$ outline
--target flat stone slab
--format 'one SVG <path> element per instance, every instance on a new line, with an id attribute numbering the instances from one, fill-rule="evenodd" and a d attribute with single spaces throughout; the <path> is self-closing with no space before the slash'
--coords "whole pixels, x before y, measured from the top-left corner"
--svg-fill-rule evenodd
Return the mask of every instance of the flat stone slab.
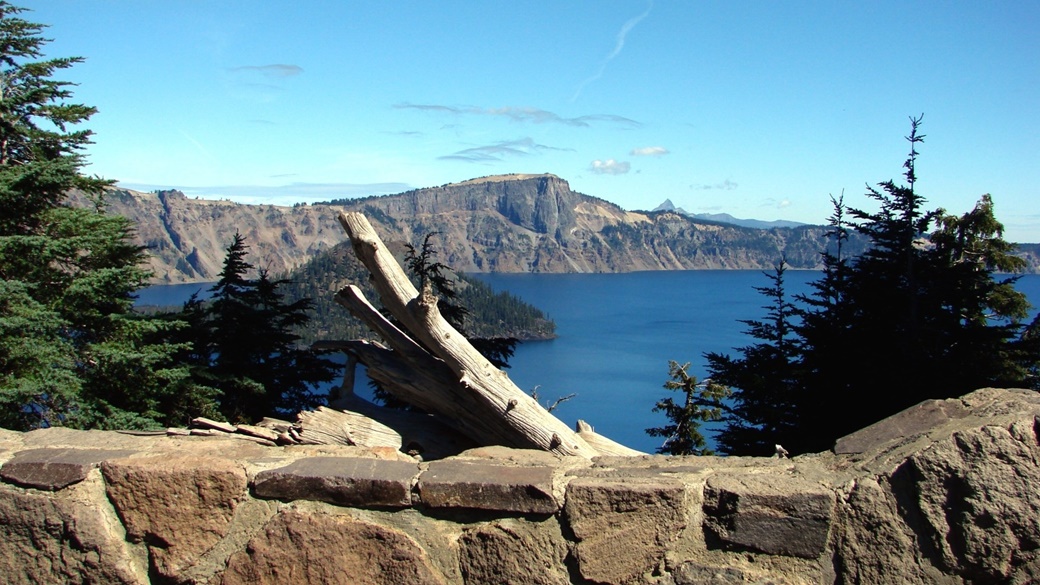
<path id="1" fill-rule="evenodd" d="M 952 420 L 966 417 L 971 413 L 960 400 L 927 400 L 837 440 L 834 448 L 835 454 L 861 454 L 875 449 L 893 440 L 924 434 Z"/>
<path id="2" fill-rule="evenodd" d="M 524 466 L 498 465 L 481 461 L 443 460 L 431 462 L 427 470 L 420 475 L 418 486 L 420 498 L 425 505 L 434 508 L 463 508 L 537 514 L 551 514 L 560 510 L 562 503 L 558 501 L 553 492 L 553 469 L 548 466 Z"/>
<path id="3" fill-rule="evenodd" d="M 84 480 L 93 468 L 98 467 L 104 460 L 126 457 L 136 451 L 123 450 L 53 448 L 55 449 L 34 449 L 18 452 L 0 468 L 0 477 L 3 481 L 25 487 L 54 491 L 59 490 Z"/>
<path id="4" fill-rule="evenodd" d="M 829 490 L 809 481 L 787 476 L 768 474 L 723 475 L 710 477 L 705 484 L 703 507 L 705 528 L 722 543 L 772 554 L 814 559 L 823 553 L 828 539 L 833 512 L 835 495 Z"/>
<path id="5" fill-rule="evenodd" d="M 254 493 L 260 497 L 287 500 L 304 500 L 321 501 L 344 506 L 369 507 L 411 507 L 411 488 L 418 471 L 418 463 L 354 457 L 310 457 L 298 460 L 287 466 L 258 473 L 253 483 Z"/>

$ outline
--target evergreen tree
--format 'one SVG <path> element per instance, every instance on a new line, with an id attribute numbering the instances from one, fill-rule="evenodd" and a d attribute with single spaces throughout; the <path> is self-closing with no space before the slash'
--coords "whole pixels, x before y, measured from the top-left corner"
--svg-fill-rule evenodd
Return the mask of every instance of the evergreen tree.
<path id="1" fill-rule="evenodd" d="M 840 412 L 847 407 L 853 381 L 846 371 L 848 355 L 858 347 L 854 340 L 857 330 L 853 326 L 852 304 L 848 298 L 852 291 L 849 284 L 853 260 L 845 252 L 845 243 L 853 226 L 847 221 L 847 210 L 843 196 L 831 199 L 834 210 L 828 221 L 834 252 L 823 251 L 823 269 L 820 279 L 809 283 L 811 293 L 795 297 L 799 321 L 792 329 L 798 342 L 797 366 L 800 371 L 800 401 L 796 408 L 802 416 L 804 425 L 800 426 L 801 436 L 799 441 L 789 441 L 789 450 L 797 453 L 824 450 L 830 447 L 831 439 L 848 432 L 842 416 L 816 416 L 812 413 Z"/>
<path id="2" fill-rule="evenodd" d="M 318 352 L 300 346 L 300 336 L 295 332 L 307 323 L 313 305 L 310 299 L 302 299 L 288 303 L 280 289 L 288 281 L 284 279 L 273 280 L 266 269 L 261 269 L 255 282 L 257 294 L 257 306 L 267 325 L 266 334 L 268 343 L 267 356 L 260 369 L 259 379 L 269 391 L 274 388 L 276 395 L 272 403 L 276 413 L 294 413 L 322 404 L 325 397 L 312 393 L 313 389 L 317 384 L 334 380 L 341 366 L 327 358 L 328 352 Z"/>
<path id="3" fill-rule="evenodd" d="M 828 450 L 836 439 L 926 399 L 956 397 L 986 385 L 1025 386 L 1034 383 L 1040 357 L 1036 323 L 1025 329 L 1021 323 L 1029 307 L 1024 295 L 1014 289 L 1015 278 L 997 275 L 1022 269 L 1022 261 L 1011 255 L 1015 247 L 1002 239 L 1003 227 L 995 218 L 991 196 L 984 195 L 973 210 L 961 216 L 924 208 L 925 200 L 916 190 L 920 118 L 911 118 L 910 153 L 904 165 L 905 185 L 890 180 L 868 188 L 866 196 L 878 204 L 877 212 L 846 208 L 842 199 L 834 200 L 835 212 L 830 219 L 835 253 L 825 252 L 823 276 L 811 284 L 812 293 L 797 297 L 800 307 L 784 303 L 781 270 L 773 277 L 773 286 L 759 290 L 772 299 L 767 322 L 748 321 L 751 336 L 764 342 L 738 349 L 742 357 L 708 354 L 712 380 L 733 387 L 734 399 L 726 414 L 727 427 L 719 434 L 720 449 L 731 454 L 762 454 L 775 442 L 796 453 Z M 842 250 L 850 229 L 868 237 L 872 245 L 858 257 L 846 258 Z"/>
<path id="4" fill-rule="evenodd" d="M 1015 246 L 1002 238 L 1003 226 L 996 220 L 991 195 L 983 196 L 971 211 L 959 217 L 940 211 L 937 215 L 937 226 L 928 239 L 932 247 L 928 252 L 929 268 L 926 273 L 932 289 L 941 297 L 941 357 L 945 363 L 943 384 L 1012 386 L 1021 384 L 1026 374 L 1024 360 L 1029 360 L 1015 340 L 1022 329 L 1020 322 L 1027 317 L 1029 305 L 1024 294 L 1013 288 L 1018 276 L 999 276 L 1023 271 L 1026 262 L 1013 254 Z"/>
<path id="5" fill-rule="evenodd" d="M 265 416 L 286 415 L 319 405 L 325 398 L 311 392 L 313 386 L 333 380 L 338 366 L 322 354 L 298 347 L 299 338 L 294 329 L 307 323 L 310 302 L 307 298 L 287 304 L 279 288 L 286 280 L 272 280 L 266 270 L 260 270 L 257 279 L 246 278 L 254 267 L 245 260 L 248 247 L 243 236 L 236 233 L 230 246 L 218 282 L 211 288 L 212 297 L 204 310 L 204 319 L 196 320 L 198 334 L 195 345 L 206 348 L 200 358 L 208 361 L 208 369 L 197 370 L 203 381 L 220 389 L 220 411 L 229 421 L 253 422 Z"/>
<path id="6" fill-rule="evenodd" d="M 997 279 L 996 272 L 1020 270 L 1021 261 L 1011 256 L 1012 246 L 1002 239 L 1002 226 L 995 220 L 991 198 L 985 195 L 973 211 L 958 218 L 941 209 L 923 210 L 925 199 L 916 191 L 918 147 L 923 141 L 919 118 L 911 118 L 910 153 L 904 165 L 906 183 L 900 186 L 889 180 L 880 184 L 881 190 L 868 189 L 868 196 L 879 203 L 879 212 L 849 211 L 857 221 L 853 228 L 871 238 L 872 247 L 852 261 L 844 291 L 843 308 L 825 313 L 815 323 L 831 320 L 827 327 L 843 328 L 845 350 L 820 368 L 831 371 L 823 379 L 832 381 L 842 376 L 846 395 L 856 401 L 856 408 L 831 421 L 838 424 L 831 440 L 926 399 L 955 397 L 986 385 L 1020 385 L 1023 372 L 1013 344 L 1028 305 L 1024 294 L 1014 290 L 1013 279 Z M 834 391 L 811 378 L 816 398 Z"/>
<path id="7" fill-rule="evenodd" d="M 95 108 L 69 102 L 72 83 L 51 79 L 54 74 L 81 61 L 78 57 L 40 60 L 46 40 L 41 35 L 44 27 L 18 17 L 25 10 L 0 1 L 0 210 L 0 333 L 0 425 L 21 429 L 58 425 L 82 427 L 150 427 L 169 422 L 158 406 L 182 403 L 182 397 L 196 397 L 184 369 L 171 358 L 175 349 L 164 344 L 160 337 L 179 325 L 165 320 L 142 318 L 132 312 L 133 295 L 151 276 L 142 266 L 145 251 L 132 243 L 132 227 L 126 218 L 104 215 L 104 192 L 110 181 L 82 175 L 83 149 L 90 143 L 91 131 L 72 129 L 90 118 Z M 73 189 L 93 201 L 92 209 L 75 209 L 64 204 Z"/>
<path id="8" fill-rule="evenodd" d="M 802 398 L 801 372 L 798 364 L 799 346 L 793 331 L 798 312 L 786 293 L 784 282 L 786 264 L 782 259 L 769 277 L 772 286 L 755 288 L 770 300 L 765 321 L 744 320 L 749 335 L 760 342 L 737 349 L 743 357 L 735 358 L 717 353 L 706 354 L 710 379 L 716 383 L 733 389 L 730 403 L 725 407 L 723 419 L 726 425 L 717 437 L 720 451 L 766 456 L 775 453 L 775 444 L 782 444 L 788 449 L 798 451 L 807 441 L 799 407 Z"/>
<path id="9" fill-rule="evenodd" d="M 677 402 L 671 397 L 666 397 L 658 401 L 653 409 L 654 412 L 663 412 L 670 422 L 664 426 L 646 429 L 647 435 L 666 438 L 662 445 L 657 449 L 658 453 L 672 455 L 712 455 L 713 451 L 707 447 L 707 442 L 700 430 L 701 423 L 721 420 L 725 408 L 724 401 L 729 395 L 728 388 L 709 379 L 700 384 L 695 377 L 689 375 L 690 362 L 681 365 L 674 361 L 669 361 L 669 380 L 663 385 L 666 389 L 682 392 L 682 403 Z"/>
<path id="10" fill-rule="evenodd" d="M 0 427 L 19 430 L 26 430 L 42 426 L 69 410 L 71 405 L 78 403 L 81 382 L 76 372 L 76 351 L 68 337 L 64 335 L 66 323 L 58 313 L 33 298 L 31 285 L 24 282 L 2 279 L 0 283 Z"/>

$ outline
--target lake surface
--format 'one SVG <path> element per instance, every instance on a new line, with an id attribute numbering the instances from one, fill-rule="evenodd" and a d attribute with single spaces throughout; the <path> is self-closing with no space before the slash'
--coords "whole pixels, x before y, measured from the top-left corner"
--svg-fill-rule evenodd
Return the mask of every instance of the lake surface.
<path id="1" fill-rule="evenodd" d="M 543 402 L 573 393 L 578 396 L 560 405 L 553 413 L 571 426 L 580 418 L 593 425 L 596 431 L 633 448 L 653 453 L 662 439 L 648 436 L 644 429 L 667 424 L 664 414 L 651 412 L 656 400 L 671 395 L 678 399 L 680 394 L 662 388 L 668 377 L 668 361 L 691 362 L 690 374 L 704 378 L 704 352 L 733 353 L 733 349 L 753 342 L 740 319 L 764 319 L 767 299 L 753 288 L 769 286 L 770 280 L 760 271 L 663 271 L 616 274 L 498 274 L 476 275 L 497 290 L 507 290 L 547 312 L 556 322 L 558 339 L 520 344 L 508 370 L 511 379 L 527 393 L 536 388 Z M 819 271 L 786 271 L 785 286 L 787 294 L 810 293 L 808 283 L 820 277 Z M 1036 305 L 1040 305 L 1040 275 L 1025 275 L 1016 286 Z"/>
<path id="2" fill-rule="evenodd" d="M 171 306 L 178 307 L 188 300 L 192 294 L 197 294 L 200 300 L 208 299 L 212 294 L 208 291 L 215 283 L 204 283 L 179 284 L 171 285 L 158 285 L 147 287 L 138 291 L 135 304 L 140 306 L 147 305 L 165 307 Z"/>
<path id="3" fill-rule="evenodd" d="M 740 319 L 763 319 L 767 299 L 753 289 L 770 285 L 761 271 L 662 271 L 618 274 L 474 274 L 497 290 L 506 290 L 545 311 L 556 322 L 558 339 L 519 344 L 507 373 L 517 386 L 528 393 L 536 389 L 543 403 L 575 392 L 577 396 L 559 406 L 553 413 L 572 427 L 579 418 L 586 421 L 600 433 L 636 449 L 652 453 L 660 444 L 660 439 L 647 436 L 644 429 L 667 424 L 663 414 L 651 412 L 656 401 L 665 396 L 679 394 L 662 388 L 668 377 L 668 361 L 691 362 L 691 374 L 704 378 L 704 352 L 732 353 L 733 349 L 751 342 Z M 203 297 L 210 284 L 154 286 L 140 292 L 140 304 L 179 304 L 197 290 Z M 787 271 L 784 275 L 788 294 L 809 292 L 808 283 L 819 278 L 819 271 Z M 1025 275 L 1016 286 L 1036 305 L 1040 305 L 1040 275 Z"/>
<path id="4" fill-rule="evenodd" d="M 770 283 L 761 271 L 657 271 L 616 274 L 504 274 L 476 275 L 497 290 L 506 290 L 547 312 L 557 324 L 557 340 L 521 343 L 510 363 L 509 377 L 527 393 L 536 388 L 543 403 L 576 392 L 576 397 L 558 406 L 554 413 L 571 427 L 579 418 L 594 426 L 596 431 L 640 451 L 653 452 L 662 442 L 644 433 L 646 428 L 666 425 L 664 414 L 651 412 L 656 401 L 670 394 L 679 400 L 679 394 L 662 388 L 668 378 L 668 361 L 691 362 L 690 373 L 703 379 L 704 352 L 727 352 L 749 342 L 740 319 L 760 319 L 767 299 L 753 289 Z M 807 283 L 817 277 L 817 271 L 787 271 L 785 280 L 789 293 L 809 292 Z"/>

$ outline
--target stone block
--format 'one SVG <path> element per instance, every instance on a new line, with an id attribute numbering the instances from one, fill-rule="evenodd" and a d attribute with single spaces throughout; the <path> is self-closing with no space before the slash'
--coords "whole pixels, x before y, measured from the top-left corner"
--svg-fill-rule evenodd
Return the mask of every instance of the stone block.
<path id="1" fill-rule="evenodd" d="M 444 585 L 445 581 L 433 566 L 427 553 L 412 539 L 398 530 L 370 523 L 347 516 L 288 510 L 277 514 L 248 544 L 245 551 L 232 555 L 220 582 L 224 585 L 278 585 L 289 583 L 296 585 L 343 583 L 354 585 Z"/>
<path id="2" fill-rule="evenodd" d="M 86 479 L 87 475 L 103 461 L 128 456 L 134 452 L 126 450 L 83 449 L 55 448 L 51 449 L 33 449 L 18 452 L 0 468 L 0 477 L 4 481 L 21 486 L 52 491 L 62 489 Z"/>
<path id="3" fill-rule="evenodd" d="M 668 544 L 678 537 L 689 521 L 689 497 L 684 484 L 678 480 L 666 478 L 575 478 L 567 485 L 564 515 L 577 542 L 574 551 L 579 571 L 584 579 L 599 583 L 619 584 L 632 582 L 658 566 L 664 557 Z"/>
<path id="4" fill-rule="evenodd" d="M 822 554 L 827 544 L 835 505 L 834 492 L 822 486 L 799 478 L 774 474 L 719 474 L 708 479 L 704 489 L 703 511 L 706 534 L 712 534 L 723 547 L 734 546 L 772 554 L 815 559 Z"/>
<path id="5" fill-rule="evenodd" d="M 418 488 L 421 501 L 427 506 L 434 508 L 463 508 L 535 514 L 551 514 L 557 512 L 562 506 L 553 493 L 553 468 L 546 466 L 530 466 L 498 465 L 481 461 L 445 460 L 430 463 L 428 468 L 420 474 Z"/>
<path id="6" fill-rule="evenodd" d="M 892 487 L 917 523 L 915 527 L 919 541 L 928 543 L 940 566 L 975 583 L 1005 583 L 1022 582 L 1011 577 L 1025 570 L 1040 571 L 1040 563 L 1030 558 L 1040 547 L 1040 445 L 1037 435 L 1040 420 L 1026 416 L 1006 426 L 988 425 L 957 432 L 947 439 L 933 444 L 910 457 L 891 477 Z"/>
<path id="7" fill-rule="evenodd" d="M 752 581 L 745 571 L 737 567 L 704 565 L 693 562 L 683 562 L 672 574 L 675 585 L 740 585 Z"/>
<path id="8" fill-rule="evenodd" d="M 926 575 L 920 561 L 916 535 L 904 519 L 895 495 L 890 491 L 887 480 L 879 482 L 876 478 L 862 478 L 855 480 L 839 505 L 836 518 L 835 558 L 840 559 L 836 566 L 838 583 L 892 584 L 907 584 L 943 582 L 934 575 Z"/>
<path id="9" fill-rule="evenodd" d="M 260 497 L 287 500 L 304 500 L 321 501 L 344 506 L 367 507 L 406 507 L 411 505 L 411 488 L 419 471 L 417 463 L 369 458 L 347 457 L 311 457 L 298 460 L 285 467 L 259 472 L 253 482 L 254 493 Z"/>
<path id="10" fill-rule="evenodd" d="M 186 454 L 105 461 L 100 466 L 106 484 L 106 492 L 124 525 L 127 537 L 132 542 L 145 542 L 148 546 L 153 571 L 167 580 L 176 581 L 181 573 L 195 564 L 201 555 L 210 549 L 227 534 L 237 507 L 248 496 L 245 469 L 239 464 L 226 459 Z"/>
<path id="11" fill-rule="evenodd" d="M 969 411 L 960 400 L 926 400 L 869 426 L 838 439 L 834 448 L 836 454 L 859 454 L 874 450 L 883 445 L 895 440 L 924 434 L 952 420 L 967 416 Z"/>
<path id="12" fill-rule="evenodd" d="M 563 538 L 561 528 L 555 516 L 543 521 L 529 521 L 512 517 L 473 527 L 464 531 L 458 542 L 460 571 L 465 585 L 480 585 L 493 583 L 497 585 L 568 585 L 570 581 L 565 561 L 567 554 L 567 543 Z"/>
<path id="13" fill-rule="evenodd" d="M 142 567 L 137 567 L 127 549 L 123 533 L 109 508 L 103 504 L 104 495 L 99 479 L 96 483 L 96 500 L 91 499 L 92 493 L 82 493 L 70 498 L 68 491 L 76 491 L 85 484 L 57 493 L 21 490 L 8 486 L 0 486 L 0 582 L 9 585 L 56 583 L 100 583 L 118 585 L 143 585 L 149 581 Z"/>

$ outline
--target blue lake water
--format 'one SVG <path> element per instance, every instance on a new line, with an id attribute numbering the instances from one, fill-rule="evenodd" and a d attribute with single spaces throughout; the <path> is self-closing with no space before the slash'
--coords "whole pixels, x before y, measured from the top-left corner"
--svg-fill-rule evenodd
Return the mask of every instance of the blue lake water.
<path id="1" fill-rule="evenodd" d="M 645 428 L 667 424 L 663 414 L 651 412 L 656 400 L 668 395 L 680 396 L 662 388 L 668 377 L 668 361 L 691 362 L 690 373 L 703 378 L 704 352 L 727 352 L 748 342 L 741 319 L 760 319 L 766 299 L 753 288 L 769 285 L 767 277 L 760 271 L 657 271 L 619 274 L 504 274 L 476 275 L 497 290 L 507 290 L 545 311 L 557 324 L 557 340 L 522 343 L 511 361 L 510 378 L 527 393 L 536 388 L 543 403 L 575 392 L 578 396 L 558 406 L 554 413 L 571 426 L 580 418 L 592 425 L 596 431 L 633 448 L 652 453 L 660 444 L 660 439 L 647 436 Z M 807 283 L 819 273 L 788 271 L 785 280 L 791 293 L 808 292 Z"/>
<path id="2" fill-rule="evenodd" d="M 212 296 L 208 291 L 214 283 L 192 283 L 190 284 L 162 285 L 149 286 L 138 291 L 135 304 L 140 305 L 167 306 L 179 306 L 188 300 L 192 294 L 197 294 L 202 301 Z"/>
<path id="3" fill-rule="evenodd" d="M 692 362 L 691 373 L 702 379 L 705 352 L 726 352 L 751 342 L 740 319 L 763 319 L 767 300 L 753 288 L 770 285 L 761 271 L 663 271 L 618 274 L 476 274 L 496 290 L 506 290 L 545 311 L 557 324 L 556 340 L 521 343 L 511 361 L 510 378 L 526 393 L 536 389 L 543 403 L 575 392 L 578 396 L 560 405 L 553 413 L 570 425 L 582 418 L 602 434 L 633 448 L 652 453 L 661 441 L 645 434 L 645 428 L 665 425 L 663 414 L 651 412 L 657 400 L 672 393 L 662 387 L 668 376 L 668 361 Z M 204 294 L 210 284 L 157 286 L 141 291 L 139 304 L 178 304 L 197 290 Z M 808 292 L 808 283 L 820 276 L 817 271 L 788 271 L 785 275 L 788 294 Z M 1016 285 L 1036 305 L 1040 305 L 1040 275 L 1026 275 Z"/>

